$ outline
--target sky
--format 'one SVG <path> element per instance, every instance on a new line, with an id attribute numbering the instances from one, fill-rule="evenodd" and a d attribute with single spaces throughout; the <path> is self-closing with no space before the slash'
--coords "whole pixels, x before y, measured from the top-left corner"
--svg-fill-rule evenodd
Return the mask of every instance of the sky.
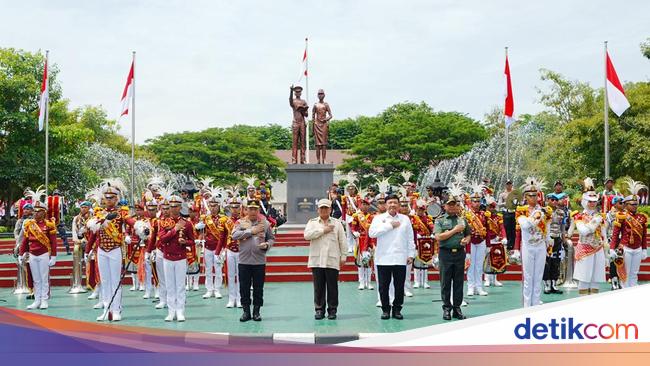
<path id="1" fill-rule="evenodd" d="M 569 78 L 589 82 L 592 86 L 602 87 L 604 80 L 603 41 L 608 40 L 611 58 L 622 81 L 649 81 L 650 61 L 642 57 L 638 45 L 650 36 L 650 1 L 553 0 L 537 1 L 496 0 L 492 1 L 387 1 L 381 0 L 275 1 L 152 1 L 122 0 L 118 1 L 0 0 L 0 47 L 11 47 L 34 52 L 50 49 L 50 62 L 58 65 L 63 93 L 72 106 L 103 105 L 110 118 L 118 119 L 121 107 L 120 99 L 131 60 L 131 52 L 136 50 L 136 143 L 169 132 L 193 131 L 236 124 L 262 125 L 274 122 L 289 127 L 292 114 L 287 102 L 289 85 L 298 82 L 306 36 L 309 40 L 309 101 L 313 104 L 317 89 L 324 88 L 335 119 L 378 114 L 395 103 L 424 101 L 438 111 L 459 111 L 479 120 L 495 106 L 504 105 L 504 46 L 508 46 L 515 101 L 515 115 L 542 111 L 536 88 L 545 86 L 539 79 L 539 68 L 552 69 Z M 123 133 L 130 135 L 130 120 L 123 120 Z"/>

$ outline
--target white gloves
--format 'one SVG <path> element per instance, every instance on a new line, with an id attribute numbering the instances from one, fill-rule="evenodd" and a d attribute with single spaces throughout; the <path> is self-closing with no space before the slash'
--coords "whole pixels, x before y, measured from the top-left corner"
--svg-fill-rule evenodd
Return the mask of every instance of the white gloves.
<path id="1" fill-rule="evenodd" d="M 17 259 L 18 259 L 18 263 L 21 265 L 23 265 L 25 261 L 25 259 L 26 253 L 22 255 L 19 255 Z"/>
<path id="2" fill-rule="evenodd" d="M 125 244 L 130 245 L 132 241 L 130 236 L 128 235 L 126 235 L 124 241 L 125 239 Z"/>
<path id="3" fill-rule="evenodd" d="M 86 253 L 84 253 L 82 260 L 82 261 L 87 263 L 88 261 L 88 254 Z"/>
<path id="4" fill-rule="evenodd" d="M 50 268 L 51 267 L 55 265 L 56 263 L 56 256 L 50 256 L 49 263 L 48 263 Z"/>
<path id="5" fill-rule="evenodd" d="M 202 230 L 204 229 L 206 225 L 202 221 L 198 223 L 195 226 L 196 229 L 198 230 Z"/>
<path id="6" fill-rule="evenodd" d="M 603 219 L 601 215 L 600 214 L 596 214 L 591 220 L 591 224 L 592 224 L 596 227 L 597 227 L 602 223 L 602 219 Z"/>
<path id="7" fill-rule="evenodd" d="M 417 239 L 421 239 L 424 237 L 420 234 L 416 234 Z"/>
<path id="8" fill-rule="evenodd" d="M 466 259 L 465 257 L 466 262 L 468 259 L 469 261 L 471 257 L 471 253 L 466 253 Z"/>
<path id="9" fill-rule="evenodd" d="M 617 254 L 615 249 L 610 249 L 609 252 L 610 257 L 613 261 L 617 256 Z"/>
<path id="10" fill-rule="evenodd" d="M 360 233 L 355 231 L 353 231 L 352 234 L 355 238 L 359 238 L 360 237 Z"/>
<path id="11" fill-rule="evenodd" d="M 151 253 L 149 252 L 145 252 L 145 261 L 149 261 L 151 256 Z"/>
<path id="12" fill-rule="evenodd" d="M 154 262 L 156 259 L 156 251 L 153 251 L 149 253 L 150 255 L 149 257 L 150 261 Z"/>
<path id="13" fill-rule="evenodd" d="M 502 238 L 501 243 L 505 246 L 507 246 L 508 242 L 507 238 Z"/>
<path id="14" fill-rule="evenodd" d="M 562 260 L 565 258 L 566 254 L 563 248 L 561 248 L 559 252 L 559 259 Z"/>
<path id="15" fill-rule="evenodd" d="M 516 260 L 519 260 L 521 258 L 521 254 L 520 254 L 519 250 L 513 250 L 511 255 L 511 259 L 512 258 Z"/>
<path id="16" fill-rule="evenodd" d="M 647 254 L 647 250 L 642 250 L 642 259 L 640 260 L 644 260 L 646 259 L 648 255 Z"/>

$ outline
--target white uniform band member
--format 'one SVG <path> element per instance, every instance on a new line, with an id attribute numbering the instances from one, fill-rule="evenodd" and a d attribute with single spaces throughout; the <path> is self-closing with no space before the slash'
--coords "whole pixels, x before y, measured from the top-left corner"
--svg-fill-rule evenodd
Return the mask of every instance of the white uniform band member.
<path id="1" fill-rule="evenodd" d="M 576 228 L 579 235 L 578 243 L 575 246 L 575 264 L 573 278 L 579 280 L 578 287 L 580 296 L 599 292 L 599 283 L 605 282 L 605 273 L 604 269 L 607 264 L 604 250 L 607 246 L 606 239 L 606 230 L 604 216 L 597 208 L 597 204 L 599 199 L 598 195 L 595 191 L 592 179 L 588 178 L 584 180 L 585 187 L 585 191 L 582 196 L 582 205 L 584 209 L 582 213 L 575 214 L 569 233 L 570 238 Z"/>
<path id="2" fill-rule="evenodd" d="M 541 304 L 542 281 L 548 246 L 552 244 L 549 227 L 552 213 L 550 207 L 542 207 L 538 201 L 539 193 L 543 187 L 542 183 L 533 178 L 526 178 L 527 183 L 523 186 L 524 196 L 527 205 L 517 207 L 516 215 L 517 219 L 517 237 L 515 245 L 515 256 L 518 256 L 518 250 L 521 249 L 521 256 L 523 271 L 523 306 L 527 307 Z"/>
<path id="3" fill-rule="evenodd" d="M 226 307 L 231 308 L 235 307 L 242 308 L 239 282 L 239 274 L 238 270 L 239 264 L 239 244 L 237 240 L 232 239 L 232 234 L 235 224 L 240 219 L 241 205 L 241 199 L 238 197 L 232 197 L 229 204 L 230 208 L 230 216 L 226 222 L 226 230 L 224 238 L 224 249 L 221 250 L 226 252 L 227 281 L 228 283 L 228 301 Z"/>

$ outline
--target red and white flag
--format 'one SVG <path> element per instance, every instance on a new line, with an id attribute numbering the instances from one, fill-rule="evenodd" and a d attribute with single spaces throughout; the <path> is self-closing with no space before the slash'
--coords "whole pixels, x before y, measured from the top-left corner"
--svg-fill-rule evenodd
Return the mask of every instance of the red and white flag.
<path id="1" fill-rule="evenodd" d="M 123 92 L 121 100 L 122 106 L 122 111 L 120 117 L 124 116 L 129 114 L 129 108 L 133 93 L 134 68 L 134 60 L 132 63 Z"/>
<path id="2" fill-rule="evenodd" d="M 623 87 L 618 77 L 607 51 L 606 56 L 606 77 L 607 81 L 606 84 L 608 104 L 611 109 L 619 118 L 630 106 L 625 94 Z"/>
<path id="3" fill-rule="evenodd" d="M 506 54 L 505 68 L 504 75 L 505 73 L 506 84 L 505 107 L 504 106 L 505 125 L 507 129 L 511 124 L 515 122 L 515 120 L 513 116 L 514 112 L 514 101 L 512 89 L 511 78 L 509 63 L 507 55 Z"/>
<path id="4" fill-rule="evenodd" d="M 306 45 L 305 43 L 305 48 L 301 64 L 301 71 L 300 76 L 298 81 L 300 81 L 304 78 L 308 78 L 308 73 L 307 54 L 307 39 L 305 39 Z"/>
<path id="5" fill-rule="evenodd" d="M 41 132 L 44 126 L 46 111 L 49 101 L 49 90 L 48 67 L 48 59 L 46 55 L 44 67 L 39 104 L 38 127 Z"/>

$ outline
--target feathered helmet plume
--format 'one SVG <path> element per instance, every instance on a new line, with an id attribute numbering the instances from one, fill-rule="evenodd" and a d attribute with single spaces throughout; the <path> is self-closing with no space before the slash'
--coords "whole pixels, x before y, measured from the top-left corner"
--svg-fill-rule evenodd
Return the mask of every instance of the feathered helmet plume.
<path id="1" fill-rule="evenodd" d="M 42 186 L 40 186 L 35 190 L 27 189 L 25 196 L 31 198 L 32 204 L 35 211 L 42 210 L 47 210 L 47 204 L 45 198 L 46 193 Z"/>
<path id="2" fill-rule="evenodd" d="M 642 182 L 633 180 L 632 178 L 626 177 L 623 182 L 627 185 L 628 190 L 631 194 L 629 196 L 625 197 L 624 202 L 637 201 L 638 201 L 638 194 L 640 190 L 645 189 L 647 190 L 649 188 Z"/>

